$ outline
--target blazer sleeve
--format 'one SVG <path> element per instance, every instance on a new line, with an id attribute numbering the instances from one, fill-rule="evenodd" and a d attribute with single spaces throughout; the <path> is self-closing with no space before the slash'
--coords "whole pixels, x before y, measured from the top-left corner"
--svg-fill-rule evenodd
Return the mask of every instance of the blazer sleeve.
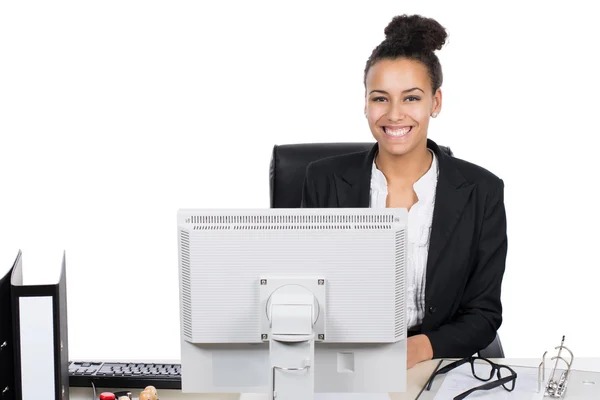
<path id="1" fill-rule="evenodd" d="M 314 182 L 311 164 L 309 164 L 306 170 L 303 186 L 302 193 L 301 208 L 318 208 L 318 200 L 315 182 Z"/>
<path id="2" fill-rule="evenodd" d="M 501 179 L 496 190 L 490 193 L 487 199 L 483 213 L 483 220 L 479 239 L 476 250 L 475 264 L 466 286 L 458 312 L 451 322 L 443 325 L 434 331 L 426 332 L 432 346 L 434 358 L 455 357 L 465 357 L 470 356 L 489 345 L 496 338 L 496 333 L 502 322 L 501 285 L 505 269 L 507 250 L 506 217 L 504 202 L 504 184 Z"/>

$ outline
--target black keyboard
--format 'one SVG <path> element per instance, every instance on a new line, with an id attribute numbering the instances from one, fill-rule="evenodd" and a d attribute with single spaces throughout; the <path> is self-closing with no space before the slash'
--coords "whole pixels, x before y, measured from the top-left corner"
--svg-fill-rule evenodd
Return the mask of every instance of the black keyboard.
<path id="1" fill-rule="evenodd" d="M 69 367 L 69 383 L 71 387 L 92 387 L 92 381 L 95 387 L 104 388 L 122 388 L 143 389 L 148 386 L 153 386 L 158 389 L 181 389 L 181 368 L 180 364 L 136 363 L 98 362 L 70 362 Z"/>

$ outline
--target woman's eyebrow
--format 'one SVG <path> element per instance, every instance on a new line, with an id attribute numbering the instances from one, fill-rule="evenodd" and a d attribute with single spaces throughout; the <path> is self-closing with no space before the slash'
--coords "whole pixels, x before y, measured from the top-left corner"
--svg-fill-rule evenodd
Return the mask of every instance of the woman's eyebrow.
<path id="1" fill-rule="evenodd" d="M 402 91 L 403 94 L 408 93 L 413 91 L 418 90 L 424 93 L 425 93 L 422 89 L 418 87 L 414 87 L 414 88 L 403 90 L 405 91 Z M 375 92 L 384 94 L 389 95 L 389 93 L 383 90 L 375 89 L 370 92 L 369 95 L 375 93 Z"/>

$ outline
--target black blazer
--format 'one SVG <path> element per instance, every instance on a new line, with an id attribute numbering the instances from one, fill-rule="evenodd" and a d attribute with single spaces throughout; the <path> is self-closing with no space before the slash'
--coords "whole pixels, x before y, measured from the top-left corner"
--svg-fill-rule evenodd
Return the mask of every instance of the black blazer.
<path id="1" fill-rule="evenodd" d="M 427 146 L 437 155 L 439 172 L 426 271 L 425 306 L 426 313 L 419 331 L 427 335 L 432 345 L 434 358 L 470 356 L 484 348 L 493 341 L 502 321 L 501 284 L 504 274 L 507 249 L 506 218 L 503 198 L 504 184 L 502 180 L 487 170 L 468 162 L 446 155 L 433 140 L 428 140 Z M 302 207 L 332 208 L 368 208 L 370 203 L 370 186 L 372 163 L 379 147 L 376 143 L 370 151 L 361 152 L 331 157 L 313 162 L 307 168 L 302 197 Z"/>

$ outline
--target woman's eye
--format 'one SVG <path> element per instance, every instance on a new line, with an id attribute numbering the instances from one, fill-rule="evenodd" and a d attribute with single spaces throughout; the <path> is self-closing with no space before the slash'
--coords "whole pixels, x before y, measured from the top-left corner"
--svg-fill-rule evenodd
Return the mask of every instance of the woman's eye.
<path id="1" fill-rule="evenodd" d="M 406 101 L 413 102 L 411 101 L 416 101 L 420 100 L 420 98 L 416 96 L 408 96 L 406 99 Z"/>
<path id="2" fill-rule="evenodd" d="M 382 102 L 388 100 L 384 97 L 376 97 L 372 99 L 374 100 L 372 101 L 378 102 Z"/>

